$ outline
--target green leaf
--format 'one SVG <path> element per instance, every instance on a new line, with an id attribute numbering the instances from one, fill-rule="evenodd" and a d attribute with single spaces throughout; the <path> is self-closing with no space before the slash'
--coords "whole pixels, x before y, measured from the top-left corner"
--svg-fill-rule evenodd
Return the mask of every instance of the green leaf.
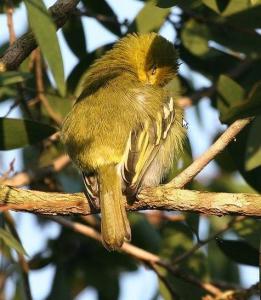
<path id="1" fill-rule="evenodd" d="M 130 25 L 128 29 L 128 32 L 138 32 L 142 33 L 153 32 L 151 31 L 157 32 L 161 27 L 165 21 L 170 12 L 170 9 L 166 9 L 160 8 L 155 6 L 155 1 L 151 0 L 153 1 L 148 1 L 144 6 L 139 12 L 135 19 Z"/>
<path id="2" fill-rule="evenodd" d="M 213 240 L 208 243 L 207 249 L 208 247 L 208 253 L 207 262 L 209 273 L 211 280 L 220 281 L 224 281 L 229 283 L 240 284 L 239 266 L 232 260 L 227 257 L 219 248 L 215 240 Z M 214 234 L 218 231 L 224 228 L 224 223 L 228 222 L 228 218 L 224 217 L 221 218 L 215 217 L 208 218 L 209 224 L 209 231 L 208 235 L 210 236 Z"/>
<path id="3" fill-rule="evenodd" d="M 32 76 L 32 74 L 24 72 L 14 71 L 6 71 L 8 72 L 0 73 L 0 86 L 5 86 L 18 83 L 23 82 L 29 78 L 33 77 Z"/>
<path id="4" fill-rule="evenodd" d="M 207 25 L 211 33 L 210 38 L 212 40 L 228 49 L 228 50 L 236 52 L 238 54 L 243 53 L 248 56 L 255 59 L 259 57 L 260 53 L 259 49 L 261 48 L 261 43 L 260 34 L 255 31 L 255 30 L 248 28 L 244 30 L 237 26 L 229 23 L 223 18 L 217 22 L 213 22 Z"/>
<path id="5" fill-rule="evenodd" d="M 130 219 L 132 231 L 132 243 L 143 249 L 154 253 L 158 253 L 159 251 L 160 246 L 161 238 L 158 231 L 156 229 L 151 223 L 149 223 L 145 215 L 143 214 L 139 214 L 135 213 L 137 214 L 132 214 L 130 215 Z"/>
<path id="6" fill-rule="evenodd" d="M 255 1 L 243 0 L 232 1 L 226 0 L 203 0 L 203 3 L 210 8 L 216 12 L 222 14 L 223 16 L 227 16 L 246 10 L 260 4 L 261 2 L 260 0 Z"/>
<path id="7" fill-rule="evenodd" d="M 215 157 L 215 161 L 225 174 L 226 173 L 232 173 L 236 171 L 237 169 L 235 164 L 227 148 L 226 148 Z M 212 144 L 220 137 L 222 133 L 218 133 L 213 139 Z M 223 175 L 222 179 L 224 177 Z M 217 181 L 214 182 L 217 183 Z"/>
<path id="8" fill-rule="evenodd" d="M 231 240 L 217 239 L 216 241 L 220 249 L 230 258 L 238 263 L 243 264 L 255 266 L 259 265 L 259 251 L 244 241 L 242 240 Z"/>
<path id="9" fill-rule="evenodd" d="M 209 51 L 208 41 L 210 37 L 210 33 L 208 27 L 204 24 L 197 21 L 193 19 L 190 19 L 190 20 L 186 22 L 182 29 L 181 34 L 181 39 L 183 43 L 183 44 L 189 51 L 195 55 L 200 56 L 206 55 Z"/>
<path id="10" fill-rule="evenodd" d="M 12 86 L 3 86 L 5 87 L 0 87 L 0 101 L 10 100 L 8 99 L 13 98 L 17 95 L 17 90 L 15 86 L 14 87 Z"/>
<path id="11" fill-rule="evenodd" d="M 255 6 L 246 10 L 241 11 L 235 14 L 233 14 L 227 17 L 226 19 L 229 24 L 233 24 L 240 27 L 249 28 L 255 29 L 260 27 L 260 21 L 261 9 L 261 5 L 257 5 L 259 6 Z"/>
<path id="12" fill-rule="evenodd" d="M 51 89 L 46 92 L 49 104 L 54 111 L 59 113 L 62 117 L 65 117 L 68 113 L 72 107 L 73 101 L 69 98 L 73 98 L 68 96 L 65 98 L 63 98 L 56 94 L 55 93 L 52 89 Z M 46 110 L 44 106 L 41 107 L 41 108 L 44 115 L 48 118 L 49 118 L 49 114 Z"/>
<path id="13" fill-rule="evenodd" d="M 236 222 L 233 226 L 233 231 L 242 238 L 253 247 L 257 249 L 259 248 L 260 242 L 261 222 L 261 220 L 252 218 L 247 218 L 239 222 Z"/>
<path id="14" fill-rule="evenodd" d="M 44 0 L 25 0 L 25 4 L 28 12 L 29 21 L 33 32 L 40 47 L 46 59 L 54 77 L 58 89 L 61 95 L 64 96 L 66 92 L 64 77 L 63 63 L 60 49 L 56 33 L 56 26 L 53 21 L 43 1 Z"/>
<path id="15" fill-rule="evenodd" d="M 46 124 L 40 123 L 35 121 L 22 119 L 4 118 L 0 118 L 0 150 L 8 150 L 26 146 L 27 145 L 33 144 L 42 140 L 55 133 L 58 130 Z"/>
<path id="16" fill-rule="evenodd" d="M 261 130 L 261 115 L 258 115 L 252 123 L 252 125 L 249 132 L 248 137 L 246 148 L 246 152 L 245 167 L 247 171 L 249 171 L 256 168 L 261 166 L 261 140 L 260 136 Z"/>
<path id="17" fill-rule="evenodd" d="M 234 161 L 238 169 L 248 184 L 249 184 L 256 190 L 260 192 L 261 192 L 261 166 L 258 167 L 249 171 L 248 172 L 245 168 L 245 160 L 247 148 L 247 142 L 250 130 L 253 125 L 253 121 L 247 126 L 237 135 L 236 140 L 228 145 L 228 150 L 229 150 Z"/>
<path id="18" fill-rule="evenodd" d="M 75 55 L 80 59 L 84 56 L 85 56 L 87 52 L 85 36 L 82 21 L 79 17 L 71 16 L 70 18 L 65 24 L 62 28 L 63 33 L 68 45 Z"/>
<path id="19" fill-rule="evenodd" d="M 225 75 L 221 75 L 218 80 L 217 84 L 218 100 L 217 107 L 220 113 L 220 117 L 221 121 L 225 123 L 228 122 L 230 116 L 231 108 L 237 104 L 241 104 L 242 102 L 245 98 L 245 92 L 243 88 L 237 83 L 229 77 Z"/>
<path id="20" fill-rule="evenodd" d="M 218 95 L 218 104 L 217 106 L 220 112 L 220 116 L 221 122 L 226 123 L 230 123 L 237 119 L 257 115 L 261 113 L 261 103 L 260 99 L 261 95 L 261 82 L 256 83 L 250 92 L 248 96 L 245 96 L 245 92 L 242 87 L 230 78 L 224 75 L 221 75 L 218 81 L 217 87 Z"/>
<path id="21" fill-rule="evenodd" d="M 19 253 L 25 255 L 27 255 L 25 250 L 22 245 L 11 233 L 6 230 L 5 230 L 2 228 L 0 228 L 0 240 L 1 240 L 9 247 L 14 249 Z"/>
<path id="22" fill-rule="evenodd" d="M 161 230 L 161 234 L 162 240 L 161 245 L 160 256 L 169 260 L 174 260 L 180 255 L 184 254 L 184 252 L 189 251 L 193 246 L 193 235 L 190 229 L 184 223 L 180 222 L 167 222 L 163 224 Z M 190 274 L 196 277 L 200 280 L 206 279 L 207 271 L 205 262 L 206 258 L 202 251 L 199 250 L 188 258 L 179 264 L 179 265 L 185 273 Z M 184 299 L 189 300 L 199 299 L 203 296 L 202 291 L 199 287 L 194 286 L 187 282 L 177 279 L 179 278 L 172 279 L 174 278 L 167 273 L 166 275 L 169 280 L 173 285 L 174 289 L 180 297 L 180 299 Z M 162 284 L 160 287 L 160 292 L 164 295 L 168 296 L 166 290 Z"/>

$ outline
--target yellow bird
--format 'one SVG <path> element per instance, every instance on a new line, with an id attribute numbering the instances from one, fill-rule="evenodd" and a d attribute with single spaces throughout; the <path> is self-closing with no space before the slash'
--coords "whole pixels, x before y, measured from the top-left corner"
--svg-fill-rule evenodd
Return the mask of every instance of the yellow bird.
<path id="1" fill-rule="evenodd" d="M 125 240 L 131 240 L 131 232 L 124 204 L 123 194 L 132 199 L 141 187 L 158 185 L 169 170 L 182 148 L 185 132 L 182 126 L 182 112 L 176 105 L 173 98 L 165 87 L 177 74 L 177 55 L 173 45 L 163 37 L 154 33 L 146 34 L 130 34 L 118 41 L 110 51 L 96 61 L 89 69 L 82 87 L 82 92 L 64 122 L 62 128 L 62 140 L 71 159 L 83 173 L 88 198 L 92 202 L 99 199 L 101 211 L 101 229 L 103 244 L 109 250 L 115 250 L 120 248 Z"/>

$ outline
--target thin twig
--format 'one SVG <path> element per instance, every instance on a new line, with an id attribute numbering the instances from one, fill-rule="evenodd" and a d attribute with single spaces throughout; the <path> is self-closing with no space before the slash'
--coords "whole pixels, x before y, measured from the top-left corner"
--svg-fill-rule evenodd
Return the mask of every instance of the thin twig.
<path id="1" fill-rule="evenodd" d="M 7 24 L 9 32 L 9 40 L 11 46 L 15 41 L 16 39 L 16 37 L 14 29 L 13 17 L 14 7 L 12 0 L 5 0 L 7 8 L 6 7 L 7 20 Z"/>
<path id="2" fill-rule="evenodd" d="M 166 276 L 162 275 L 158 269 L 158 267 L 155 263 L 151 262 L 149 265 L 150 268 L 156 273 L 158 277 L 168 290 L 171 295 L 173 299 L 178 300 L 181 298 L 179 296 L 173 288 L 169 281 L 167 280 Z"/>
<path id="3" fill-rule="evenodd" d="M 70 163 L 70 158 L 66 155 L 61 155 L 61 156 L 57 158 L 53 161 L 52 165 L 35 170 L 37 171 L 25 172 L 21 172 L 17 174 L 16 173 L 13 177 L 9 178 L 4 177 L 0 178 L 0 184 L 3 184 L 16 187 L 21 187 L 43 179 L 45 177 L 49 175 L 54 172 L 54 173 L 58 173 L 59 172 L 63 169 Z"/>
<path id="4" fill-rule="evenodd" d="M 173 265 L 178 264 L 188 258 L 195 252 L 203 246 L 205 245 L 219 236 L 231 228 L 235 223 L 240 222 L 246 218 L 241 216 L 240 216 L 235 218 L 234 218 L 227 223 L 226 226 L 206 239 L 205 240 L 201 240 L 197 243 L 189 250 L 185 252 L 179 256 L 175 258 L 172 262 Z"/>
<path id="5" fill-rule="evenodd" d="M 254 118 L 247 118 L 241 119 L 236 121 L 228 127 L 226 131 L 219 137 L 217 141 L 213 144 L 199 157 L 188 167 L 174 178 L 171 182 L 167 184 L 168 187 L 181 188 L 191 181 L 210 161 L 215 158 L 215 156 L 219 154 L 231 141 L 235 139 L 236 135 L 250 123 Z"/>
<path id="6" fill-rule="evenodd" d="M 221 290 L 212 284 L 207 282 L 204 282 L 189 274 L 182 271 L 177 267 L 174 267 L 170 264 L 172 263 L 167 263 L 163 261 L 159 261 L 157 264 L 166 268 L 173 276 L 177 277 L 198 287 L 206 291 L 212 295 L 213 295 L 217 296 L 221 294 Z"/>
<path id="7" fill-rule="evenodd" d="M 126 242 L 125 241 L 122 247 L 121 246 L 121 251 L 131 256 L 136 259 L 145 263 L 150 266 L 151 263 L 156 264 L 165 268 L 173 275 L 185 281 L 188 281 L 193 284 L 201 288 L 207 292 L 213 295 L 218 295 L 221 291 L 210 283 L 205 283 L 195 278 L 191 275 L 185 273 L 181 271 L 177 268 L 173 268 L 168 261 L 162 259 L 157 255 Z M 70 221 L 62 217 L 50 217 L 50 219 L 60 224 L 86 236 L 90 237 L 100 242 L 101 242 L 101 236 L 99 232 L 92 228 L 88 226 L 84 225 L 80 223 Z"/>

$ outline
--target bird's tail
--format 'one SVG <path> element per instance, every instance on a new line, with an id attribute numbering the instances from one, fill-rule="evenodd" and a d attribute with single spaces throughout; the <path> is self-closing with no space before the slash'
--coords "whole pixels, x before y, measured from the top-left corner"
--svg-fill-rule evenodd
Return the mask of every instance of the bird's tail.
<path id="1" fill-rule="evenodd" d="M 121 187 L 121 179 L 118 173 L 115 165 L 107 165 L 99 168 L 98 175 L 99 189 L 100 193 L 99 195 L 101 211 L 101 226 L 102 240 L 105 247 L 109 250 L 116 250 L 120 248 L 125 240 L 130 240 L 131 236 L 131 231 L 124 204 Z"/>

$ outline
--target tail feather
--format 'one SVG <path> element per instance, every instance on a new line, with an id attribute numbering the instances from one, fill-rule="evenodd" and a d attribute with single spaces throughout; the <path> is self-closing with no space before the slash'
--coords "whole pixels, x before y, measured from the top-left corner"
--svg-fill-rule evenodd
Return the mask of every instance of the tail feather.
<path id="1" fill-rule="evenodd" d="M 131 232 L 130 227 L 125 208 L 121 188 L 121 179 L 117 171 L 116 166 L 112 165 L 108 165 L 103 167 L 99 169 L 98 174 L 99 190 L 100 194 L 99 196 L 100 200 L 101 214 L 101 226 L 102 240 L 105 247 L 109 250 L 116 250 L 120 248 L 125 240 L 130 240 L 131 236 Z"/>

